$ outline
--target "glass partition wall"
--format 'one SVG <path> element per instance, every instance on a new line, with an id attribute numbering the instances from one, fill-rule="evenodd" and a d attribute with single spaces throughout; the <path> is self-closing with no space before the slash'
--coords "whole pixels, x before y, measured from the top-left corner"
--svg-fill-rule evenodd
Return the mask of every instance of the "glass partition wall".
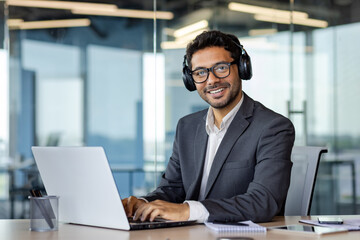
<path id="1" fill-rule="evenodd" d="M 1 93 L 0 112 L 0 165 L 0 201 L 4 202 L 0 218 L 27 218 L 26 189 L 32 186 L 42 186 L 33 161 L 30 147 L 34 145 L 49 146 L 104 146 L 121 196 L 126 197 L 131 194 L 140 196 L 155 188 L 171 154 L 177 121 L 183 116 L 208 107 L 196 92 L 187 92 L 182 83 L 182 65 L 186 44 L 198 34 L 205 30 L 215 29 L 235 34 L 239 39 L 251 57 L 253 68 L 253 79 L 243 82 L 243 90 L 254 99 L 291 119 L 296 127 L 296 145 L 326 146 L 329 150 L 320 163 L 311 214 L 354 214 L 359 212 L 360 180 L 360 129 L 358 125 L 360 115 L 356 109 L 360 76 L 355 67 L 359 64 L 356 44 L 360 39 L 360 19 L 355 13 L 360 7 L 359 0 L 333 1 L 284 0 L 272 1 L 192 1 L 159 0 L 113 1 L 46 1 L 49 5 L 44 6 L 44 1 L 32 1 L 34 5 L 21 1 L 0 1 L 0 53 L 6 64 L 0 64 L 0 89 Z"/>

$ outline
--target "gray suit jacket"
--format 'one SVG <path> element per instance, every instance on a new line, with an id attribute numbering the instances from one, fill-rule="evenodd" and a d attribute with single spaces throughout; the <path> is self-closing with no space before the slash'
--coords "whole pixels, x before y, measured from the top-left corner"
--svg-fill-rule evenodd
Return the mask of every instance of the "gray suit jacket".
<path id="1" fill-rule="evenodd" d="M 244 99 L 243 103 L 229 127 L 218 149 L 211 168 L 206 188 L 205 200 L 200 201 L 209 212 L 209 221 L 216 220 L 238 221 L 243 220 L 251 220 L 255 222 L 269 221 L 283 209 L 289 185 L 292 164 L 290 158 L 295 136 L 294 128 L 291 122 L 286 118 L 265 107 L 260 103 L 253 100 L 244 93 Z M 181 118 L 178 123 L 172 154 L 165 172 L 157 189 L 145 197 L 149 201 L 160 199 L 181 204 L 185 200 L 198 200 L 208 137 L 205 128 L 207 109 Z"/>

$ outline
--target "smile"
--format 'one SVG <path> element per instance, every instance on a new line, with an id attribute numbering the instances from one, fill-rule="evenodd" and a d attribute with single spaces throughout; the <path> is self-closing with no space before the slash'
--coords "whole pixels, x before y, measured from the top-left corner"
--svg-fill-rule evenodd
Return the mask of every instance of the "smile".
<path id="1" fill-rule="evenodd" d="M 209 90 L 210 94 L 215 94 L 223 91 L 224 89 L 225 88 L 221 88 L 216 90 L 210 91 Z"/>

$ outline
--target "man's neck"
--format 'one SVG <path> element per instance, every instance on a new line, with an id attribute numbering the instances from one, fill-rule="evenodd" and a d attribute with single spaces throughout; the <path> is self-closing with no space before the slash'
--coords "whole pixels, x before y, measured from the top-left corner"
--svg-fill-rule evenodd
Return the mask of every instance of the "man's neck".
<path id="1" fill-rule="evenodd" d="M 226 111 L 224 110 L 226 109 L 219 109 L 211 108 L 213 109 L 214 119 L 214 124 L 218 127 L 216 128 L 220 129 L 220 126 L 224 117 L 232 110 L 230 109 Z"/>
<path id="2" fill-rule="evenodd" d="M 214 123 L 217 127 L 219 130 L 223 119 L 239 102 L 241 100 L 242 94 L 239 94 L 240 97 L 237 98 L 231 103 L 225 107 L 223 108 L 219 108 L 217 109 L 212 107 L 214 118 Z"/>

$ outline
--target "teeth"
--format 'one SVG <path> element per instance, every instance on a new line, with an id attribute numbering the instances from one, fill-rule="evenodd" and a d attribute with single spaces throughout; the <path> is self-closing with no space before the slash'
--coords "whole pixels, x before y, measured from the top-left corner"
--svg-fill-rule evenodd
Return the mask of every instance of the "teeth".
<path id="1" fill-rule="evenodd" d="M 223 91 L 223 88 L 221 88 L 219 89 L 214 91 L 210 91 L 211 94 L 219 93 L 219 92 Z"/>

